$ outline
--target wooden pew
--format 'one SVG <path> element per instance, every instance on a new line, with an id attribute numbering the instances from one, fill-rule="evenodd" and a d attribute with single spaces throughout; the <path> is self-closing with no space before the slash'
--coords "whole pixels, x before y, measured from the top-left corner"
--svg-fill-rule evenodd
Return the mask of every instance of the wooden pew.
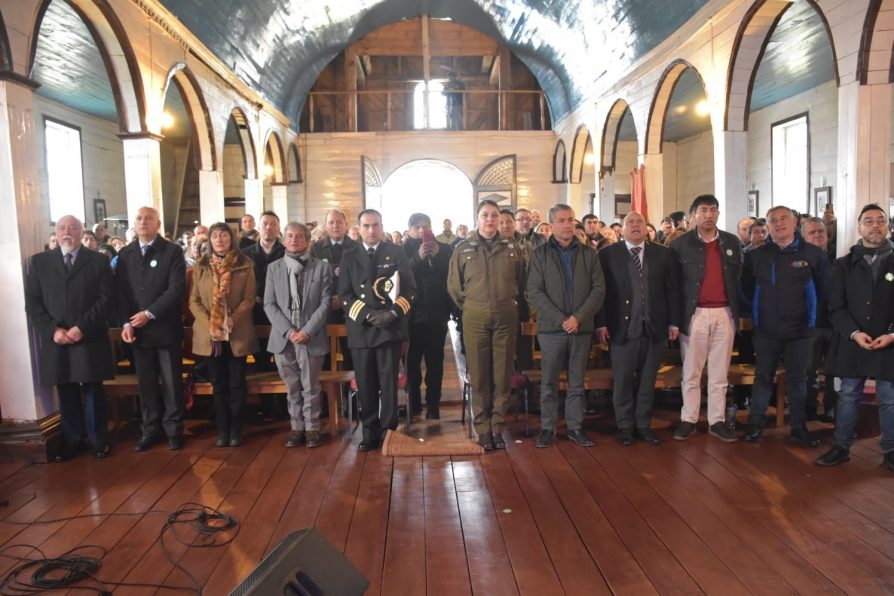
<path id="1" fill-rule="evenodd" d="M 655 389 L 682 388 L 682 366 L 662 362 L 656 377 Z M 585 372 L 584 384 L 586 390 L 613 390 L 613 376 L 611 368 L 588 368 Z M 730 385 L 753 385 L 755 377 L 754 364 L 731 364 L 728 373 L 728 381 Z M 781 427 L 784 423 L 786 393 L 784 380 L 785 376 L 784 368 L 780 367 L 776 372 L 776 426 Z M 536 349 L 537 322 L 521 322 L 521 337 L 531 340 L 535 351 L 535 362 L 539 362 L 540 356 Z M 542 381 L 542 372 L 539 368 L 522 371 L 529 382 L 535 385 Z M 567 389 L 567 373 L 563 371 L 560 376 L 560 389 Z M 598 349 L 609 349 L 603 344 L 597 344 Z M 750 325 L 740 325 L 740 329 L 749 329 Z M 706 371 L 702 383 L 706 381 Z"/>
<path id="2" fill-rule="evenodd" d="M 339 369 L 341 343 L 338 338 L 346 336 L 346 325 L 327 325 L 327 334 L 329 338 L 332 364 L 330 368 L 320 372 L 320 382 L 328 396 L 330 428 L 334 435 L 338 432 L 340 421 L 340 399 L 344 385 L 350 383 L 354 377 L 354 371 Z M 117 431 L 121 429 L 120 403 L 122 399 L 133 399 L 138 397 L 139 391 L 136 374 L 118 374 L 115 379 L 104 382 L 105 397 L 111 402 L 111 417 Z M 246 377 L 246 396 L 257 396 L 263 394 L 286 394 L 285 385 L 276 370 L 269 372 L 249 372 Z M 113 328 L 108 331 L 116 363 L 121 362 L 118 347 L 121 341 L 121 328 Z M 193 384 L 193 395 L 211 396 L 214 392 L 210 382 L 200 381 Z M 271 326 L 255 326 L 256 335 L 260 338 L 270 337 Z M 193 361 L 184 358 L 184 375 L 190 372 Z M 184 327 L 184 343 L 191 339 L 193 329 Z"/>

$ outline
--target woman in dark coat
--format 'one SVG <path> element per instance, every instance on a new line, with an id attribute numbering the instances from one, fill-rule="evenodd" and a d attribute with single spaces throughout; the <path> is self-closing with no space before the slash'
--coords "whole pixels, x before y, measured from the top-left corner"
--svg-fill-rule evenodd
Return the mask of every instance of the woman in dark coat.
<path id="1" fill-rule="evenodd" d="M 40 380 L 46 386 L 56 386 L 59 397 L 64 446 L 58 460 L 69 459 L 82 447 L 86 434 L 93 446 L 95 456 L 101 458 L 108 454 L 106 409 L 101 381 L 114 378 L 113 360 L 109 343 L 107 317 L 112 304 L 113 278 L 107 257 L 81 245 L 82 223 L 73 216 L 64 216 L 58 220 L 55 231 L 60 246 L 52 250 L 33 255 L 26 281 L 26 310 L 31 324 L 38 333 L 40 342 Z M 81 405 L 82 387 L 87 409 L 83 413 Z"/>

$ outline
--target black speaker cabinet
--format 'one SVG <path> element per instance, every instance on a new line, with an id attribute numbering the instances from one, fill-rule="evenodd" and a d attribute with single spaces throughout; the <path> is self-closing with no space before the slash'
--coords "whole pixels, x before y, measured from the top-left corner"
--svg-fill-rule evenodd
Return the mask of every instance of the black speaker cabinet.
<path id="1" fill-rule="evenodd" d="M 306 528 L 290 534 L 266 556 L 252 572 L 231 592 L 229 596 L 345 596 L 362 595 L 369 585 L 368 581 L 346 557 L 321 533 L 316 528 Z"/>

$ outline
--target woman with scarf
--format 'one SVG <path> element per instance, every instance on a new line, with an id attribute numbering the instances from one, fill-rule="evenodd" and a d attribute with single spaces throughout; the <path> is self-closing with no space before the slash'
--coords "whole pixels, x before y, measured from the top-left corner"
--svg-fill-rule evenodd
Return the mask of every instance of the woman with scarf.
<path id="1" fill-rule="evenodd" d="M 225 223 L 215 223 L 209 230 L 210 250 L 197 261 L 193 271 L 193 281 L 190 296 L 190 309 L 195 317 L 193 325 L 193 353 L 207 357 L 207 366 L 213 389 L 215 413 L 218 429 L 216 447 L 237 447 L 243 444 L 242 421 L 246 398 L 246 381 L 245 376 L 246 356 L 259 351 L 254 329 L 252 315 L 256 292 L 256 284 L 252 261 L 241 254 L 233 230 Z"/>

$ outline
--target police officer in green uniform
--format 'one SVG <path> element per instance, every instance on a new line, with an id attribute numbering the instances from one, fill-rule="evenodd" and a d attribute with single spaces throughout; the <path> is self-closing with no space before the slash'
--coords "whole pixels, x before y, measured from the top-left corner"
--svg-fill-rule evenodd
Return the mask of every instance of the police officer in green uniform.
<path id="1" fill-rule="evenodd" d="M 367 209 L 360 213 L 358 220 L 362 243 L 343 254 L 338 282 L 338 292 L 345 311 L 349 346 L 352 351 L 360 405 L 363 437 L 357 451 L 369 451 L 379 447 L 388 429 L 397 429 L 397 384 L 402 342 L 408 340 L 407 316 L 415 299 L 415 283 L 411 268 L 401 247 L 385 241 L 381 215 L 377 210 Z"/>
<path id="2" fill-rule="evenodd" d="M 477 230 L 457 245 L 451 258 L 448 280 L 448 290 L 452 299 L 463 314 L 463 334 L 471 380 L 475 428 L 478 434 L 478 443 L 486 450 L 506 448 L 502 433 L 504 427 L 507 402 L 510 392 L 520 315 L 524 318 L 527 307 L 524 297 L 525 277 L 525 264 L 523 255 L 516 241 L 498 237 L 499 207 L 494 201 L 484 200 L 478 205 Z"/>

